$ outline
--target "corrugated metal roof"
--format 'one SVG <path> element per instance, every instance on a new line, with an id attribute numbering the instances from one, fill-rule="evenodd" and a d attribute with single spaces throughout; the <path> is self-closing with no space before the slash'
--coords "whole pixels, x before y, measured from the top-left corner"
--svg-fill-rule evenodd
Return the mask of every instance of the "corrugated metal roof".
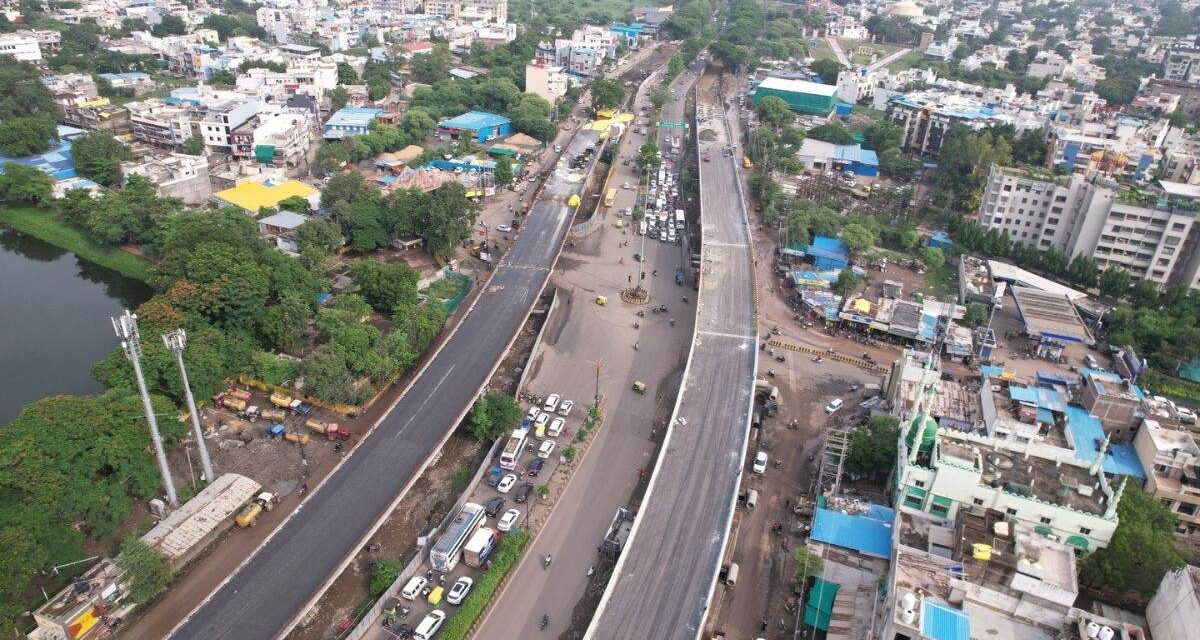
<path id="1" fill-rule="evenodd" d="M 211 484 L 168 516 L 140 539 L 157 550 L 171 563 L 189 553 L 197 543 L 222 526 L 228 526 L 230 518 L 261 489 L 261 485 L 248 477 L 233 473 L 228 473 L 219 477 Z"/>
<path id="2" fill-rule="evenodd" d="M 970 618 L 963 612 L 929 600 L 923 600 L 921 634 L 932 640 L 970 640 Z"/>
<path id="3" fill-rule="evenodd" d="M 826 509 L 817 509 L 814 518 L 812 532 L 812 539 L 825 543 L 854 550 L 867 555 L 888 559 L 891 554 L 891 523 L 864 514 L 852 515 Z"/>

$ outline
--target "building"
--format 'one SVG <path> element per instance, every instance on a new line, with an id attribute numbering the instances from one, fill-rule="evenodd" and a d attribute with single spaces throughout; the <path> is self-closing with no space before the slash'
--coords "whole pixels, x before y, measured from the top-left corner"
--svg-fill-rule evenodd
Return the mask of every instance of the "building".
<path id="1" fill-rule="evenodd" d="M 111 104 L 107 98 L 100 98 L 95 100 L 70 105 L 63 109 L 62 122 L 67 125 L 93 131 L 104 131 L 116 137 L 123 138 L 131 135 L 132 131 L 129 112 L 125 107 Z"/>
<path id="2" fill-rule="evenodd" d="M 108 82 L 114 90 L 129 92 L 132 95 L 141 95 L 153 91 L 157 88 L 157 84 L 149 74 L 138 72 L 126 72 L 124 73 L 103 73 L 98 76 Z"/>
<path id="3" fill-rule="evenodd" d="M 1150 601 L 1146 610 L 1147 628 L 1154 640 L 1187 640 L 1196 636 L 1196 631 L 1200 626 L 1200 567 L 1188 565 L 1165 574 L 1154 596 Z"/>
<path id="4" fill-rule="evenodd" d="M 1173 82 L 1195 83 L 1200 82 L 1200 49 L 1174 49 L 1167 53 L 1164 63 L 1164 79 Z"/>
<path id="5" fill-rule="evenodd" d="M 338 140 L 348 137 L 363 135 L 369 132 L 370 124 L 382 114 L 383 110 L 378 108 L 346 107 L 335 112 L 325 123 L 323 128 L 325 140 Z"/>
<path id="6" fill-rule="evenodd" d="M 1161 150 L 1169 129 L 1164 120 L 1146 120 L 1125 116 L 1117 117 L 1079 123 L 1052 123 L 1046 130 L 1047 166 L 1069 172 L 1086 173 L 1103 173 L 1123 182 L 1144 183 L 1149 180 L 1154 169 L 1161 162 Z"/>
<path id="7" fill-rule="evenodd" d="M 934 157 L 939 153 L 943 139 L 951 126 L 962 124 L 974 130 L 981 130 L 990 126 L 1005 123 L 995 108 L 964 97 L 952 94 L 921 94 L 898 95 L 891 97 L 887 103 L 886 120 L 900 128 L 903 134 L 901 148 L 906 151 Z"/>
<path id="8" fill-rule="evenodd" d="M 252 214 L 257 214 L 261 209 L 278 207 L 279 203 L 291 197 L 300 197 L 308 200 L 314 209 L 318 206 L 320 193 L 317 189 L 297 180 L 289 180 L 278 182 L 268 179 L 261 181 L 250 179 L 242 179 L 233 187 L 213 193 L 213 198 L 218 205 L 226 205 L 239 207 Z"/>
<path id="9" fill-rule="evenodd" d="M 177 509 L 169 514 L 140 539 L 159 552 L 173 570 L 178 570 L 200 554 L 226 530 L 233 526 L 234 515 L 262 489 L 261 485 L 253 479 L 234 473 L 227 473 L 220 476 Z"/>
<path id="10" fill-rule="evenodd" d="M 1134 447 L 1143 466 L 1148 472 L 1144 489 L 1150 494 L 1168 507 L 1180 520 L 1176 534 L 1190 537 L 1200 535 L 1200 449 L 1192 432 L 1165 428 L 1155 420 L 1145 419 L 1134 438 Z M 1194 621 L 1200 625 L 1200 617 Z"/>
<path id="11" fill-rule="evenodd" d="M 42 58 L 41 50 L 38 41 L 31 36 L 14 33 L 0 34 L 0 55 L 7 55 L 26 62 L 41 62 Z"/>
<path id="12" fill-rule="evenodd" d="M 298 229 L 309 220 L 299 213 L 284 210 L 270 216 L 258 220 L 260 236 L 272 240 L 278 249 L 291 253 L 297 253 L 299 249 L 296 243 L 296 234 Z"/>
<path id="13" fill-rule="evenodd" d="M 170 104 L 160 99 L 129 103 L 125 107 L 129 111 L 130 125 L 134 139 L 143 143 L 166 148 L 174 148 L 183 144 L 194 132 L 190 111 L 187 107 L 177 104 Z"/>
<path id="14" fill-rule="evenodd" d="M 563 71 L 562 67 L 551 65 L 528 64 L 525 69 L 526 77 L 526 91 L 538 95 L 552 104 L 565 95 L 570 85 L 569 76 Z"/>
<path id="15" fill-rule="evenodd" d="M 511 134 L 513 130 L 511 122 L 508 118 L 495 114 L 477 111 L 472 111 L 450 119 L 444 120 L 438 123 L 438 132 L 447 135 L 455 139 L 466 137 L 480 143 Z"/>
<path id="16" fill-rule="evenodd" d="M 1200 289 L 1200 258 L 1194 250 L 1200 242 L 1200 225 L 1196 224 L 1197 209 L 1200 202 L 1200 186 L 1160 180 L 1148 193 L 1132 192 L 1096 175 L 1063 177 L 1031 170 L 992 167 L 977 216 L 985 230 L 998 229 L 1007 233 L 1012 240 L 1043 250 L 1054 247 L 1073 257 L 1081 255 L 1095 259 L 1102 270 L 1109 267 L 1123 268 L 1135 278 L 1148 280 L 1160 287 L 1178 284 Z"/>
<path id="17" fill-rule="evenodd" d="M 272 114 L 260 114 L 258 126 L 253 130 L 253 158 L 260 163 L 286 164 L 290 166 L 296 166 L 306 161 L 306 155 L 312 143 L 314 118 L 308 110 L 289 108 L 280 113 Z"/>
<path id="18" fill-rule="evenodd" d="M 33 611 L 33 619 L 37 626 L 28 636 L 32 640 L 89 640 L 104 636 L 110 629 L 108 620 L 121 617 L 133 609 L 134 605 L 127 601 L 129 594 L 129 584 L 123 580 L 123 573 L 111 558 L 103 558 L 81 575 L 69 586 Z"/>
<path id="19" fill-rule="evenodd" d="M 797 154 L 801 162 L 805 164 L 806 168 L 824 173 L 849 171 L 858 176 L 872 178 L 878 175 L 879 162 L 875 151 L 862 149 L 861 145 L 838 145 L 822 141 L 806 138 Z"/>
<path id="20" fill-rule="evenodd" d="M 239 155 L 238 142 L 245 143 L 245 128 L 242 129 L 242 140 L 236 142 L 234 133 L 254 118 L 259 109 L 259 104 L 256 100 L 228 99 L 222 99 L 205 103 L 193 109 L 194 130 L 199 132 L 210 152 L 234 155 Z"/>
<path id="21" fill-rule="evenodd" d="M 801 80 L 768 77 L 761 82 L 754 91 L 752 102 L 756 107 L 766 96 L 773 96 L 784 100 L 792 111 L 803 114 L 827 116 L 835 109 L 837 98 L 837 86 L 827 85 Z"/>
<path id="22" fill-rule="evenodd" d="M 157 196 L 176 198 L 188 205 L 202 205 L 210 199 L 212 192 L 208 160 L 203 156 L 194 156 L 183 154 L 173 153 L 162 157 L 150 158 L 140 162 L 122 162 L 121 169 L 124 176 L 141 175 L 147 177 L 157 185 Z"/>

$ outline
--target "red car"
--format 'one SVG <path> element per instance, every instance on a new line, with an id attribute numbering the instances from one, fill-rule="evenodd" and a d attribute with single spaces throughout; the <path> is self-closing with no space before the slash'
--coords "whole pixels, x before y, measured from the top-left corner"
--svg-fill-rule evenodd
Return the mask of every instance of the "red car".
<path id="1" fill-rule="evenodd" d="M 710 157 L 706 155 L 707 156 L 703 156 L 703 160 L 704 162 L 708 162 L 710 161 Z"/>

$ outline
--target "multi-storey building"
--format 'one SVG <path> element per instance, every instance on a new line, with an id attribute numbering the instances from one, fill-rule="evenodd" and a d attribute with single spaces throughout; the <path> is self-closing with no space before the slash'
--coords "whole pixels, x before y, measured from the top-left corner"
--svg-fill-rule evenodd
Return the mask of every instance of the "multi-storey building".
<path id="1" fill-rule="evenodd" d="M 902 147 L 905 151 L 930 156 L 938 156 L 944 137 L 953 124 L 963 124 L 975 130 L 1003 123 L 990 108 L 951 96 L 896 95 L 889 100 L 886 115 L 887 120 L 902 130 Z"/>
<path id="2" fill-rule="evenodd" d="M 6 55 L 27 62 L 39 62 L 43 59 L 38 41 L 31 36 L 14 33 L 0 34 L 0 55 Z"/>
<path id="3" fill-rule="evenodd" d="M 1191 537 L 1200 535 L 1200 449 L 1193 434 L 1187 431 L 1164 428 L 1157 421 L 1146 419 L 1133 440 L 1140 461 L 1148 473 L 1144 489 L 1168 507 L 1179 519 L 1177 534 Z"/>
<path id="4" fill-rule="evenodd" d="M 196 108 L 194 116 L 195 128 L 202 136 L 210 152 L 235 155 L 236 146 L 232 133 L 255 116 L 260 108 L 256 100 L 223 99 L 204 104 Z M 240 132 L 240 142 L 246 145 L 245 155 L 249 155 L 249 146 L 254 138 L 252 130 Z"/>
<path id="5" fill-rule="evenodd" d="M 1081 255 L 1094 258 L 1101 269 L 1114 267 L 1123 269 L 1135 278 L 1147 280 L 1160 287 L 1179 284 L 1200 290 L 1200 257 L 1195 250 L 1200 241 L 1200 225 L 1196 224 L 1200 186 L 1167 181 L 1157 183 L 1151 193 L 1139 195 L 1097 175 L 1061 177 L 1020 169 L 992 167 L 977 217 L 985 230 L 1000 229 L 1014 241 L 1044 250 L 1054 247 L 1073 257 Z"/>
<path id="6" fill-rule="evenodd" d="M 1046 137 L 1048 148 L 1047 165 L 1069 172 L 1089 173 L 1096 171 L 1110 175 L 1119 180 L 1136 183 L 1146 183 L 1161 160 L 1160 148 L 1170 129 L 1163 120 L 1144 121 L 1133 117 L 1119 116 L 1102 120 L 1074 124 L 1055 122 L 1046 128 Z"/>
<path id="7" fill-rule="evenodd" d="M 116 137 L 124 137 L 131 134 L 130 112 L 125 107 L 111 104 L 107 98 L 98 99 L 70 105 L 63 109 L 62 116 L 64 124 L 88 130 L 105 131 Z"/>
<path id="8" fill-rule="evenodd" d="M 126 107 L 130 114 L 131 131 L 135 140 L 151 145 L 168 148 L 174 148 L 184 143 L 193 133 L 193 124 L 189 109 L 183 105 L 169 104 L 160 98 L 146 101 L 128 103 Z"/>
<path id="9" fill-rule="evenodd" d="M 559 98 L 565 95 L 569 86 L 569 78 L 562 68 L 554 65 L 531 64 L 526 66 L 526 91 L 539 96 L 553 103 Z"/>
<path id="10" fill-rule="evenodd" d="M 254 158 L 261 163 L 286 164 L 292 166 L 302 163 L 312 142 L 315 119 L 310 111 L 302 109 L 286 109 L 281 112 L 272 114 L 259 114 L 259 126 L 253 130 Z"/>
<path id="11" fill-rule="evenodd" d="M 198 205 L 206 203 L 211 196 L 212 190 L 207 159 L 203 156 L 195 156 L 173 153 L 163 157 L 149 158 L 140 162 L 123 162 L 121 168 L 124 175 L 139 175 L 147 177 L 157 185 L 157 196 L 176 198 L 189 205 Z"/>
<path id="12" fill-rule="evenodd" d="M 1164 79 L 1175 82 L 1200 83 L 1200 49 L 1176 49 L 1168 52 L 1164 61 Z"/>

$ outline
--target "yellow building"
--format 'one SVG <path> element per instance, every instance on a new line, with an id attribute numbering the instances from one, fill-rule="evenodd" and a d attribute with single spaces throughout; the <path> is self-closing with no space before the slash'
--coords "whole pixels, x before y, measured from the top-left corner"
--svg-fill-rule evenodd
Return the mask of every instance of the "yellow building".
<path id="1" fill-rule="evenodd" d="M 250 180 L 243 180 L 234 187 L 217 192 L 212 196 L 218 204 L 236 206 L 254 214 L 265 208 L 277 207 L 280 202 L 294 196 L 306 199 L 315 208 L 318 202 L 320 193 L 316 188 L 296 180 L 289 180 L 278 183 L 269 182 L 262 183 Z"/>

